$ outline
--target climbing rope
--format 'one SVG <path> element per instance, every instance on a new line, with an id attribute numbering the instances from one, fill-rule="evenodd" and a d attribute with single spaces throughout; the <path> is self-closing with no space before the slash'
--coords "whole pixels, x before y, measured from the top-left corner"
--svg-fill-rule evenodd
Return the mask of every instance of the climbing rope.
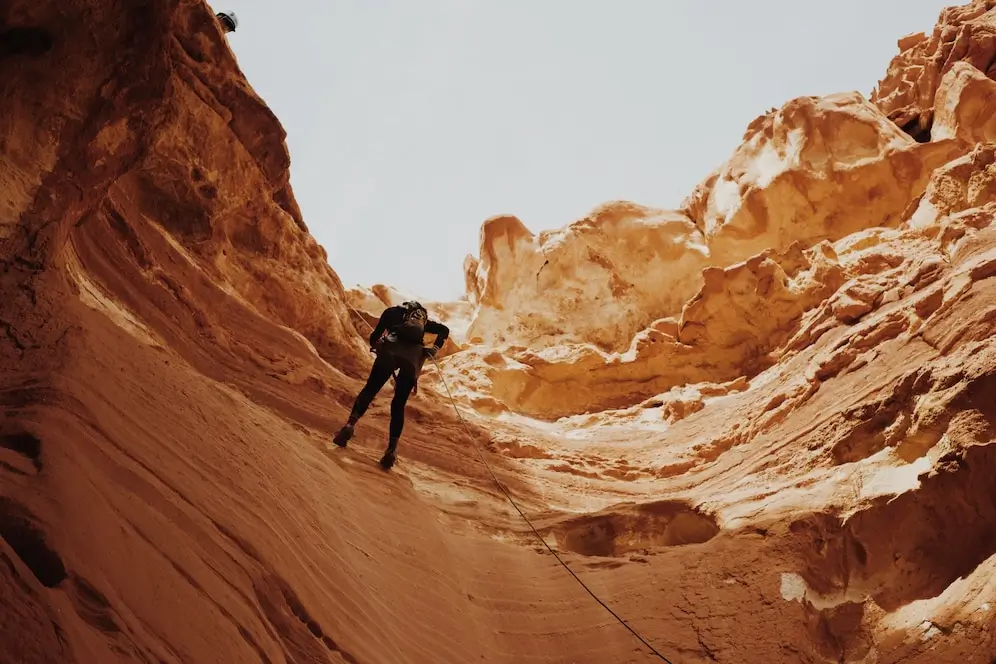
<path id="1" fill-rule="evenodd" d="M 592 598 L 614 617 L 621 624 L 628 630 L 655 655 L 668 664 L 673 663 L 658 651 L 628 624 L 587 586 L 560 556 L 557 551 L 550 546 L 533 525 L 530 519 L 526 516 L 494 473 L 468 425 L 464 419 L 448 386 L 436 359 L 430 356 L 439 374 L 453 408 L 471 439 L 478 454 L 485 466 L 492 479 L 534 534 L 555 558 Z"/>
<path id="2" fill-rule="evenodd" d="M 488 472 L 491 478 L 536 537 L 584 590 L 635 637 L 657 657 L 668 664 L 673 664 L 636 631 L 589 588 L 561 557 L 557 551 L 549 545 L 515 501 L 493 471 L 474 435 L 469 425 L 460 411 L 446 381 L 441 368 L 434 356 L 430 355 L 445 389 L 450 402 L 458 418 L 471 440 L 477 453 Z M 373 331 L 372 326 L 351 306 L 347 303 L 348 307 Z"/>

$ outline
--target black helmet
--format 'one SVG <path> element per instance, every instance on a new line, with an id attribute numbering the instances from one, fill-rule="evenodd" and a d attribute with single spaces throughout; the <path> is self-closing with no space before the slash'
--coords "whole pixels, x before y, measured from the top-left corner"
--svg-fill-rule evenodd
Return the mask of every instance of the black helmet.
<path id="1" fill-rule="evenodd" d="M 231 12 L 220 12 L 216 14 L 216 18 L 221 22 L 225 29 L 225 32 L 233 32 L 237 29 L 238 21 L 236 14 L 230 11 Z"/>
<path id="2" fill-rule="evenodd" d="M 404 316 L 406 320 L 413 318 L 419 319 L 425 322 L 428 318 L 428 311 L 419 301 L 405 301 L 401 306 L 404 310 Z"/>

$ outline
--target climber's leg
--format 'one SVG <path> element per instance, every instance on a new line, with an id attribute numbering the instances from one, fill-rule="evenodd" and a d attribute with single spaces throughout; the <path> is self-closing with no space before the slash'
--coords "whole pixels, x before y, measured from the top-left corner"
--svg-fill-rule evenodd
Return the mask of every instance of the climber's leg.
<path id="1" fill-rule="evenodd" d="M 373 399 L 391 376 L 395 367 L 395 360 L 389 355 L 385 354 L 377 356 L 365 385 L 356 398 L 347 423 L 336 435 L 333 439 L 334 444 L 344 447 L 352 436 L 355 424 L 366 412 Z"/>
<path id="2" fill-rule="evenodd" d="M 414 368 L 403 362 L 399 369 L 395 387 L 395 391 L 391 406 L 391 416 L 389 437 L 389 445 L 380 463 L 386 468 L 390 468 L 395 462 L 398 442 L 404 426 L 405 409 L 407 401 L 415 385 L 416 378 Z"/>

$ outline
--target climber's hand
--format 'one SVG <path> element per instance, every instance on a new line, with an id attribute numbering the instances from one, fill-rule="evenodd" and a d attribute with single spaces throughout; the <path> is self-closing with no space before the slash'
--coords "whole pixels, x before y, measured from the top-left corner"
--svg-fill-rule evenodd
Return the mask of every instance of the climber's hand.
<path id="1" fill-rule="evenodd" d="M 434 358 L 438 352 L 439 349 L 435 346 L 423 347 L 423 353 L 430 358 Z"/>

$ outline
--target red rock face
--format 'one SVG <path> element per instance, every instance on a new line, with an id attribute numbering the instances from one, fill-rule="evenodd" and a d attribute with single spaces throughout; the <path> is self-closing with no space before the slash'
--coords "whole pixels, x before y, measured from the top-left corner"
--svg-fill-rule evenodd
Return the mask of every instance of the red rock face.
<path id="1" fill-rule="evenodd" d="M 853 95 L 794 100 L 755 121 L 729 162 L 702 181 L 679 212 L 612 202 L 561 231 L 534 235 L 512 216 L 495 217 L 483 226 L 481 257 L 466 260 L 468 300 L 426 305 L 455 331 L 437 371 L 429 369 L 409 405 L 398 465 L 387 475 L 374 464 L 387 438 L 390 384 L 367 413 L 348 449 L 328 449 L 370 367 L 365 325 L 405 295 L 384 286 L 345 292 L 293 202 L 283 128 L 242 75 L 211 9 L 198 0 L 10 2 L 0 13 L 0 661 L 35 662 L 646 662 L 651 655 L 554 561 L 492 484 L 472 445 L 477 444 L 544 538 L 603 600 L 673 662 L 990 662 L 996 556 L 996 423 L 996 242 L 991 107 L 989 2 L 946 10 L 933 37 L 908 37 L 872 103 Z M 455 417 L 446 389 L 455 394 L 463 419 Z"/>
<path id="2" fill-rule="evenodd" d="M 944 77 L 959 62 L 967 63 L 988 78 L 996 78 L 996 10 L 996 5 L 990 0 L 976 0 L 961 6 L 947 8 L 942 11 L 938 23 L 930 35 L 910 35 L 898 41 L 901 53 L 894 58 L 884 79 L 880 83 L 870 98 L 886 115 L 907 132 L 921 141 L 929 140 L 935 109 L 935 96 Z"/>

